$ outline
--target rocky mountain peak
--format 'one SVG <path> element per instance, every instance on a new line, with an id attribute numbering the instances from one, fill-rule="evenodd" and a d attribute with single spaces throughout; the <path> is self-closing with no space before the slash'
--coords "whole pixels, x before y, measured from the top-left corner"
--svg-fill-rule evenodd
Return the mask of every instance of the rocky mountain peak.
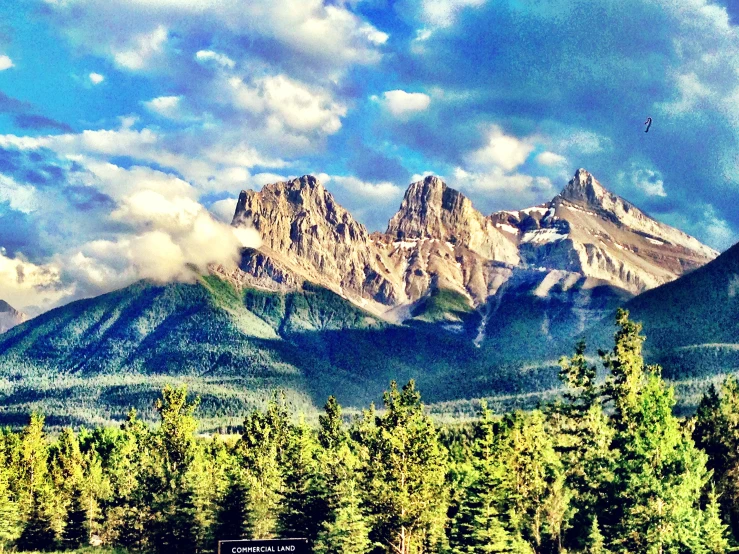
<path id="1" fill-rule="evenodd" d="M 573 203 L 586 205 L 595 208 L 605 208 L 606 204 L 610 204 L 620 199 L 605 189 L 587 170 L 581 168 L 576 171 L 574 176 L 558 196 L 558 197 Z"/>
<path id="2" fill-rule="evenodd" d="M 399 239 L 435 238 L 439 239 L 446 238 L 460 224 L 464 224 L 464 219 L 475 214 L 480 215 L 472 207 L 471 202 L 461 193 L 448 187 L 441 179 L 435 176 L 428 176 L 422 180 L 411 184 L 407 190 L 399 210 L 389 222 L 387 233 Z"/>

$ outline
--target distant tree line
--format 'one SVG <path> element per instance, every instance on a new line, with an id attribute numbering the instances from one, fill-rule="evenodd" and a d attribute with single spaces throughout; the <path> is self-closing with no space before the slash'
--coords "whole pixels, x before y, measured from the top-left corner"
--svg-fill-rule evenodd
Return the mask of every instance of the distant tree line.
<path id="1" fill-rule="evenodd" d="M 661 378 L 660 368 L 643 364 L 641 327 L 619 311 L 614 349 L 598 352 L 608 377 L 596 380 L 596 367 L 587 360 L 584 343 L 578 345 L 572 357 L 561 361 L 560 376 L 567 391 L 561 399 L 536 411 L 495 415 L 484 404 L 475 423 L 438 426 L 428 416 L 412 381 L 400 389 L 392 382 L 380 412 L 371 407 L 347 423 L 335 398 L 328 399 L 317 430 L 293 418 L 284 396 L 277 394 L 264 408 L 246 416 L 240 436 L 197 437 L 196 400 L 188 400 L 186 390 L 166 386 L 155 406 L 161 423 L 150 429 L 132 410 L 119 429 L 65 430 L 52 441 L 44 433 L 44 418 L 34 413 L 23 431 L 0 433 L 0 550 L 75 549 L 93 542 L 121 547 L 131 552 L 194 554 L 215 552 L 218 539 L 307 537 L 315 554 L 637 553 L 722 553 L 731 551 L 739 535 L 739 385 L 731 378 L 705 395 L 695 416 L 682 420 L 673 415 L 674 395 Z"/>

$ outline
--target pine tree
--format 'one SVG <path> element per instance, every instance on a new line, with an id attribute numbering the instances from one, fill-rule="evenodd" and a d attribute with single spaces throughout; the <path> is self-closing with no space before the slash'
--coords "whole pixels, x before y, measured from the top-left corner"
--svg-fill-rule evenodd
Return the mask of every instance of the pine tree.
<path id="1" fill-rule="evenodd" d="M 28 550 L 49 551 L 55 547 L 56 540 L 56 536 L 52 528 L 52 522 L 50 517 L 40 501 L 39 493 L 33 492 L 31 499 L 31 505 L 29 514 L 18 542 L 21 548 Z"/>
<path id="2" fill-rule="evenodd" d="M 728 526 L 722 521 L 718 496 L 713 486 L 709 495 L 709 500 L 705 510 L 702 529 L 703 533 L 702 540 L 702 545 L 707 554 L 723 554 L 730 551 L 727 535 Z"/>
<path id="3" fill-rule="evenodd" d="M 285 462 L 283 470 L 285 490 L 278 519 L 279 535 L 285 538 L 307 538 L 311 547 L 327 514 L 327 505 L 319 490 L 316 459 L 315 461 L 317 445 L 309 428 L 304 425 L 297 425 L 289 435 L 289 445 L 286 450 Z"/>
<path id="4" fill-rule="evenodd" d="M 88 532 L 86 526 L 87 515 L 82 496 L 81 490 L 77 487 L 73 492 L 67 513 L 66 524 L 62 536 L 62 544 L 65 549 L 76 549 L 88 543 Z"/>
<path id="5" fill-rule="evenodd" d="M 232 474 L 226 493 L 217 505 L 217 516 L 214 534 L 215 541 L 222 540 L 248 539 L 253 536 L 251 525 L 251 516 L 249 507 L 250 499 L 249 491 L 240 476 Z"/>
<path id="6" fill-rule="evenodd" d="M 606 554 L 607 552 L 604 542 L 604 538 L 599 528 L 597 516 L 593 517 L 588 538 L 588 554 Z"/>
<path id="7" fill-rule="evenodd" d="M 398 391 L 395 381 L 384 395 L 385 413 L 375 418 L 375 429 L 368 428 L 362 439 L 366 447 L 367 457 L 365 468 L 367 497 L 375 522 L 373 533 L 374 541 L 389 546 L 399 554 L 409 554 L 428 550 L 435 551 L 443 547 L 445 518 L 448 503 L 445 479 L 446 453 L 439 441 L 438 433 L 430 417 L 426 414 L 413 380 Z"/>

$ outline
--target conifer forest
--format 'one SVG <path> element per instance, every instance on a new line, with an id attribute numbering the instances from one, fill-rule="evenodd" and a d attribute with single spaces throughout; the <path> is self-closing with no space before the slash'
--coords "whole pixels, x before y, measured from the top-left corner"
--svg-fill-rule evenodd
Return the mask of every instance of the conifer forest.
<path id="1" fill-rule="evenodd" d="M 216 552 L 218 539 L 305 537 L 316 554 L 638 553 L 717 554 L 733 551 L 739 543 L 739 384 L 732 378 L 706 392 L 694 416 L 676 417 L 674 392 L 661 377 L 661 368 L 643 364 L 641 327 L 622 310 L 617 313 L 615 340 L 610 349 L 591 353 L 582 342 L 560 364 L 563 393 L 559 399 L 528 412 L 495 413 L 483 403 L 474 421 L 438 424 L 426 412 L 413 380 L 401 387 L 391 382 L 380 406 L 369 406 L 359 415 L 348 418 L 333 397 L 328 398 L 317 426 L 304 422 L 278 391 L 264 409 L 248 413 L 234 434 L 205 436 L 198 433 L 197 402 L 184 388 L 165 387 L 155 405 L 160 423 L 151 427 L 131 410 L 120 428 L 68 429 L 53 435 L 45 431 L 43 414 L 31 414 L 24 429 L 5 429 L 0 435 L 0 552 L 47 551 L 196 554 Z"/>

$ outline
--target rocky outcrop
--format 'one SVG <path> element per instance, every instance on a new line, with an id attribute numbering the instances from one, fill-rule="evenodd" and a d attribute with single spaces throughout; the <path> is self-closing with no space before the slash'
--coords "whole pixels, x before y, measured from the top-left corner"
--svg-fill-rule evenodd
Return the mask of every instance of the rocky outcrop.
<path id="1" fill-rule="evenodd" d="M 386 232 L 369 234 L 312 175 L 265 186 L 261 191 L 242 191 L 232 224 L 254 227 L 262 237 L 263 247 L 245 253 L 239 270 L 226 276 L 238 286 L 257 286 L 274 290 L 294 289 L 308 281 L 327 287 L 359 305 L 390 320 L 402 321 L 411 315 L 414 305 L 436 290 L 447 289 L 465 296 L 473 307 L 488 311 L 491 297 L 495 297 L 517 273 L 534 271 L 546 283 L 547 275 L 560 276 L 563 272 L 586 283 L 596 282 L 617 291 L 613 297 L 630 296 L 672 280 L 714 258 L 717 253 L 686 234 L 654 220 L 627 201 L 608 191 L 589 172 L 580 168 L 559 195 L 550 202 L 524 210 L 499 212 L 486 217 L 473 208 L 471 201 L 433 175 L 410 185 L 398 211 L 391 219 Z M 578 302 L 589 293 L 590 285 L 582 287 Z M 543 289 L 537 285 L 525 294 L 537 294 Z"/>
<path id="2" fill-rule="evenodd" d="M 492 221 L 473 208 L 471 201 L 458 191 L 450 188 L 437 177 L 428 176 L 424 180 L 411 184 L 406 193 L 399 210 L 390 221 L 386 233 L 400 241 L 428 238 L 449 242 L 454 245 L 460 245 L 485 258 L 514 265 L 518 264 L 519 258 L 515 243 L 507 236 L 496 228 Z"/>
<path id="3" fill-rule="evenodd" d="M 29 319 L 27 315 L 15 309 L 3 300 L 0 300 L 0 335 L 13 327 L 22 323 Z"/>
<path id="4" fill-rule="evenodd" d="M 497 227 L 512 230 L 518 239 L 521 258 L 523 266 L 577 272 L 587 277 L 599 279 L 630 292 L 637 294 L 670 281 L 714 259 L 718 253 L 702 244 L 696 239 L 676 229 L 656 221 L 622 198 L 608 191 L 587 170 L 579 169 L 560 194 L 549 203 L 517 212 L 501 212 L 491 216 Z"/>

